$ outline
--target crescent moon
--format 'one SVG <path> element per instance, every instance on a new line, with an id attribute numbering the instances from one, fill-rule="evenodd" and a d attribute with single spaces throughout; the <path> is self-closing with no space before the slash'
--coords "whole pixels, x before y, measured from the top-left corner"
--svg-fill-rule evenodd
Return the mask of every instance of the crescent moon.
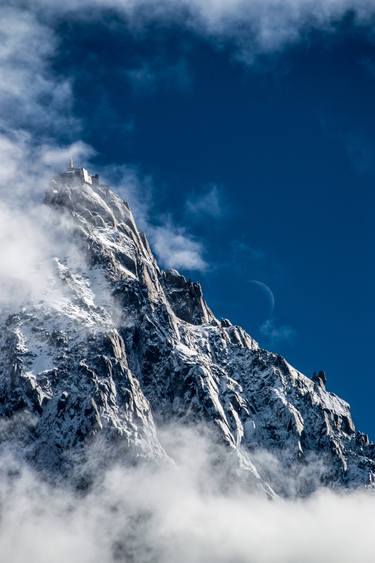
<path id="1" fill-rule="evenodd" d="M 275 307 L 275 297 L 272 291 L 268 285 L 261 281 L 257 280 L 249 280 L 251 281 L 247 282 L 255 285 L 260 288 L 267 297 L 269 302 L 270 308 L 269 318 L 270 317 L 271 317 Z"/>

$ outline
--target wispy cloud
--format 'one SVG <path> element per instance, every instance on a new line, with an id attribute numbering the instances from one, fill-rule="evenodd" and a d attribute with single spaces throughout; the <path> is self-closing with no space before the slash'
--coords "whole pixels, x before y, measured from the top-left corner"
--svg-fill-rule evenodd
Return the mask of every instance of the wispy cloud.
<path id="1" fill-rule="evenodd" d="M 51 226 L 57 226 L 57 221 L 45 207 L 40 205 L 45 190 L 51 177 L 58 168 L 64 167 L 69 156 L 89 156 L 93 150 L 80 140 L 70 142 L 69 137 L 75 135 L 79 129 L 78 121 L 71 114 L 72 94 L 69 81 L 57 77 L 52 70 L 51 61 L 57 50 L 57 42 L 53 30 L 30 11 L 15 7 L 17 3 L 0 7 L 0 223 L 0 302 L 2 309 L 7 306 L 18 306 L 26 299 L 41 299 L 45 297 L 53 274 L 52 257 L 60 251 L 64 254 L 67 249 L 64 241 L 53 236 Z M 57 131 L 66 131 L 66 141 L 60 144 L 55 140 Z"/>
<path id="2" fill-rule="evenodd" d="M 0 33 L 1 37 L 0 52 L 0 125 L 3 131 L 16 130 L 33 128 L 34 133 L 38 135 L 55 132 L 62 126 L 74 127 L 75 121 L 70 113 L 71 101 L 71 87 L 68 80 L 55 77 L 50 67 L 50 62 L 57 49 L 57 42 L 53 30 L 47 25 L 42 23 L 33 12 L 8 6 L 3 4 L 0 10 Z"/>
<path id="3" fill-rule="evenodd" d="M 257 263 L 262 262 L 266 260 L 267 256 L 264 250 L 258 247 L 254 247 L 249 245 L 247 241 L 243 239 L 236 239 L 231 242 L 232 253 L 234 260 L 233 267 L 240 263 L 246 266 L 249 261 Z"/>
<path id="4" fill-rule="evenodd" d="M 71 115 L 72 93 L 69 81 L 55 75 L 51 67 L 51 61 L 57 50 L 57 41 L 53 30 L 47 25 L 42 23 L 32 12 L 9 6 L 1 6 L 0 12 L 0 156 L 2 165 L 0 171 L 0 190 L 2 198 L 14 198 L 19 194 L 25 194 L 24 203 L 33 192 L 42 191 L 56 166 L 67 160 L 68 156 L 88 156 L 93 150 L 77 138 L 73 143 L 69 140 L 79 131 L 79 122 Z M 57 131 L 66 133 L 66 142 L 62 145 L 55 141 Z"/>
<path id="5" fill-rule="evenodd" d="M 197 216 L 204 215 L 215 218 L 220 218 L 224 212 L 224 208 L 221 199 L 220 191 L 216 185 L 212 185 L 206 190 L 201 193 L 196 194 L 189 199 L 186 204 L 186 208 L 189 213 Z"/>
<path id="6" fill-rule="evenodd" d="M 193 80 L 192 75 L 186 60 L 182 59 L 174 63 L 168 63 L 164 60 L 158 59 L 143 62 L 139 65 L 125 72 L 136 94 L 140 94 L 147 95 L 154 94 L 157 89 L 175 89 L 185 91 L 191 90 Z"/>
<path id="7" fill-rule="evenodd" d="M 101 171 L 104 177 L 121 197 L 128 202 L 133 212 L 138 225 L 146 234 L 154 251 L 158 258 L 162 267 L 169 268 L 177 268 L 200 271 L 206 270 L 208 266 L 205 256 L 205 248 L 203 243 L 195 238 L 188 228 L 177 223 L 169 213 L 155 213 L 155 198 L 156 188 L 151 177 L 143 177 L 139 171 L 124 165 L 119 166 L 107 166 Z"/>
<path id="8" fill-rule="evenodd" d="M 294 339 L 296 334 L 294 329 L 288 325 L 277 325 L 274 319 L 268 319 L 261 325 L 260 330 L 261 334 L 266 338 L 268 345 L 274 346 L 279 344 L 280 342 L 291 341 Z"/>
<path id="9" fill-rule="evenodd" d="M 168 221 L 160 226 L 151 226 L 149 230 L 149 235 L 153 246 L 162 264 L 168 268 L 178 268 L 205 271 L 208 266 L 203 257 L 204 250 L 202 243 L 196 240 L 187 232 L 185 228 L 175 226 Z"/>
<path id="10" fill-rule="evenodd" d="M 28 5 L 41 10 L 48 15 L 69 13 L 72 17 L 76 12 L 89 18 L 102 9 L 113 9 L 128 20 L 138 30 L 148 23 L 154 21 L 169 23 L 173 22 L 220 42 L 227 38 L 236 43 L 238 52 L 243 60 L 252 61 L 255 53 L 273 51 L 301 39 L 307 30 L 316 27 L 333 30 L 337 21 L 350 11 L 357 21 L 365 22 L 374 17 L 375 9 L 373 2 L 364 0 L 206 0 L 70 0 L 60 3 L 49 0 L 28 0 Z"/>

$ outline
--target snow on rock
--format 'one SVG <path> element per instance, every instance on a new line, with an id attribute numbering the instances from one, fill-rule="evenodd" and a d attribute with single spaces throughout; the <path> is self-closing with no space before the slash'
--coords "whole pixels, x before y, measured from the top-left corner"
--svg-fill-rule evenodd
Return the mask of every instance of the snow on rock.
<path id="1" fill-rule="evenodd" d="M 62 288 L 59 299 L 30 304 L 19 311 L 1 314 L 0 359 L 0 416 L 5 419 L 24 413 L 17 439 L 21 440 L 28 459 L 42 470 L 64 472 L 86 445 L 102 437 L 117 445 L 114 449 L 125 459 L 165 459 L 166 455 L 158 439 L 158 425 L 166 422 L 205 423 L 213 428 L 218 440 L 237 456 L 240 467 L 266 491 L 284 492 L 255 453 L 261 450 L 272 453 L 286 471 L 297 472 L 312 459 L 320 461 L 319 482 L 331 486 L 371 486 L 375 480 L 375 447 L 365 434 L 355 431 L 348 404 L 326 389 L 321 378 L 309 379 L 291 366 L 280 356 L 262 349 L 245 331 L 226 320 L 217 320 L 205 302 L 200 285 L 190 281 L 174 270 L 161 272 L 145 238 L 138 230 L 128 205 L 104 185 L 81 182 L 70 184 L 61 176 L 53 180 L 44 204 L 64 218 L 67 239 L 74 241 L 82 260 L 78 263 L 63 255 L 54 257 L 56 279 Z M 306 491 L 315 485 L 306 482 Z"/>

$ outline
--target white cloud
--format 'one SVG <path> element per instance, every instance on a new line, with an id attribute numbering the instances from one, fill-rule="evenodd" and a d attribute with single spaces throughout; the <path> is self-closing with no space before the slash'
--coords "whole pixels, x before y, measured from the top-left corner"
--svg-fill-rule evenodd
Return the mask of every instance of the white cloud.
<path id="1" fill-rule="evenodd" d="M 56 50 L 56 39 L 52 29 L 41 22 L 32 12 L 3 5 L 0 10 L 0 126 L 3 131 L 12 131 L 32 127 L 35 134 L 44 134 L 55 131 L 62 125 L 72 127 L 76 124 L 69 113 L 71 99 L 71 90 L 69 82 L 63 79 L 57 80 L 49 67 L 49 63 Z"/>
<path id="2" fill-rule="evenodd" d="M 11 209 L 0 203 L 0 303 L 2 307 L 16 305 L 29 298 L 41 299 L 50 282 L 48 269 L 45 263 L 45 258 L 48 253 L 47 246 L 47 239 L 44 235 L 42 228 L 38 228 L 36 222 L 32 220 L 28 213 L 23 213 L 16 209 Z M 40 216 L 39 225 L 42 221 Z"/>
<path id="3" fill-rule="evenodd" d="M 14 201 L 19 196 L 23 196 L 22 207 L 26 206 L 33 194 L 43 192 L 57 164 L 61 167 L 63 159 L 79 154 L 87 156 L 90 152 L 89 147 L 80 141 L 61 147 L 53 139 L 57 131 L 67 133 L 67 137 L 77 131 L 78 123 L 71 114 L 72 94 L 69 81 L 55 76 L 50 64 L 57 48 L 57 42 L 53 30 L 30 11 L 3 5 L 0 9 L 0 156 L 2 164 L 0 170 L 0 194 L 2 200 Z"/>
<path id="4" fill-rule="evenodd" d="M 43 23 L 32 13 L 23 9 L 1 5 L 0 10 L 0 243 L 0 304 L 3 311 L 6 306 L 17 307 L 26 300 L 46 298 L 53 274 L 52 258 L 60 252 L 63 256 L 69 250 L 62 237 L 61 241 L 56 235 L 58 221 L 45 206 L 40 205 L 52 175 L 65 166 L 69 156 L 89 156 L 93 151 L 85 143 L 78 141 L 61 146 L 54 141 L 54 135 L 58 129 L 74 134 L 78 126 L 70 111 L 72 96 L 69 82 L 57 78 L 51 69 L 50 62 L 56 51 L 57 43 L 52 29 Z"/>
<path id="5" fill-rule="evenodd" d="M 159 260 L 162 267 L 204 271 L 209 267 L 204 257 L 205 250 L 204 245 L 193 236 L 187 228 L 176 224 L 170 215 L 160 214 L 155 222 L 153 209 L 156 189 L 151 178 L 141 178 L 139 172 L 125 166 L 111 166 L 103 169 L 103 176 L 108 179 L 110 184 L 121 197 L 129 203 L 138 225 L 146 234 Z"/>
<path id="6" fill-rule="evenodd" d="M 232 479 L 225 454 L 207 439 L 204 432 L 173 428 L 162 437 L 176 463 L 161 467 L 140 466 L 133 468 L 115 466 L 107 470 L 103 480 L 98 479 L 85 495 L 77 495 L 67 488 L 50 486 L 40 481 L 25 467 L 16 467 L 21 472 L 17 475 L 15 464 L 9 457 L 1 456 L 0 475 L 1 518 L 0 523 L 0 549 L 3 560 L 9 563 L 97 563 L 111 563 L 115 561 L 146 563 L 227 563 L 235 561 L 239 563 L 373 563 L 375 540 L 373 532 L 374 495 L 368 492 L 336 493 L 323 490 L 304 500 L 269 500 Z"/>
<path id="7" fill-rule="evenodd" d="M 194 196 L 186 202 L 186 207 L 188 212 L 194 215 L 205 215 L 210 216 L 214 218 L 220 218 L 222 215 L 224 210 L 221 201 L 219 189 L 216 185 L 211 185 L 208 190 L 204 192 Z"/>
<path id="8" fill-rule="evenodd" d="M 203 257 L 203 247 L 201 243 L 195 240 L 184 228 L 176 226 L 168 220 L 165 224 L 158 226 L 152 226 L 148 232 L 153 246 L 162 264 L 168 268 L 179 268 L 193 270 L 207 270 L 207 264 Z"/>
<path id="9" fill-rule="evenodd" d="M 277 325 L 273 319 L 268 319 L 261 325 L 260 330 L 261 334 L 266 337 L 266 338 L 270 346 L 276 345 L 283 341 L 288 341 L 292 340 L 295 336 L 295 332 L 293 328 L 287 325 Z"/>
<path id="10" fill-rule="evenodd" d="M 64 256 L 72 251 L 65 242 L 65 237 L 59 235 L 59 217 L 42 204 L 43 196 L 51 178 L 55 173 L 56 167 L 61 168 L 66 164 L 68 155 L 89 154 L 89 148 L 82 143 L 74 143 L 67 147 L 60 148 L 56 145 L 37 144 L 29 133 L 21 130 L 12 132 L 8 130 L 7 134 L 0 134 L 0 158 L 2 163 L 0 171 L 0 304 L 2 308 L 11 307 L 16 308 L 29 299 L 40 301 L 57 295 L 55 286 L 50 292 L 54 278 L 53 257 L 59 255 Z"/>
<path id="11" fill-rule="evenodd" d="M 137 30 L 150 21 L 175 22 L 204 35 L 220 40 L 228 38 L 236 42 L 243 58 L 251 59 L 256 52 L 272 51 L 301 38 L 307 29 L 313 27 L 333 28 L 336 21 L 341 18 L 350 10 L 358 20 L 364 22 L 375 15 L 375 6 L 371 0 L 203 0 L 67 0 L 61 4 L 50 0 L 28 0 L 33 9 L 38 8 L 51 15 L 80 13 L 88 18 L 93 17 L 94 10 L 114 9 L 128 19 Z"/>

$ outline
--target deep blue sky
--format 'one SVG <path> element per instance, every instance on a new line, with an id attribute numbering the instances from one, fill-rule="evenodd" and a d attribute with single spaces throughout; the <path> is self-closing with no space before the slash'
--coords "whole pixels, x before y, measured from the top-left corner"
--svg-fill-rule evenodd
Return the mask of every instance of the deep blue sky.
<path id="1" fill-rule="evenodd" d="M 373 225 L 375 166 L 375 45 L 366 29 L 354 28 L 348 19 L 336 33 L 315 32 L 282 52 L 262 55 L 252 65 L 239 62 L 231 45 L 221 46 L 172 25 L 154 26 L 136 35 L 110 14 L 104 21 L 63 22 L 58 29 L 62 47 L 54 65 L 56 73 L 74 79 L 74 114 L 82 120 L 82 138 L 99 152 L 92 162 L 98 167 L 122 163 L 134 167 L 142 177 L 151 177 L 154 191 L 152 214 L 155 221 L 160 214 L 170 214 L 175 222 L 185 226 L 204 246 L 208 271 L 184 273 L 202 282 L 207 301 L 216 314 L 244 327 L 263 345 L 281 353 L 299 369 L 309 375 L 316 369 L 326 369 L 329 388 L 351 403 L 356 424 L 375 439 L 373 343 L 374 286 L 374 230 Z M 189 213 L 185 202 L 207 192 L 212 185 L 217 186 L 222 213 L 220 217 Z M 286 338 L 270 339 L 259 329 L 269 316 L 269 302 L 257 285 L 248 282 L 254 279 L 262 281 L 272 289 L 276 302 L 272 323 Z"/>

